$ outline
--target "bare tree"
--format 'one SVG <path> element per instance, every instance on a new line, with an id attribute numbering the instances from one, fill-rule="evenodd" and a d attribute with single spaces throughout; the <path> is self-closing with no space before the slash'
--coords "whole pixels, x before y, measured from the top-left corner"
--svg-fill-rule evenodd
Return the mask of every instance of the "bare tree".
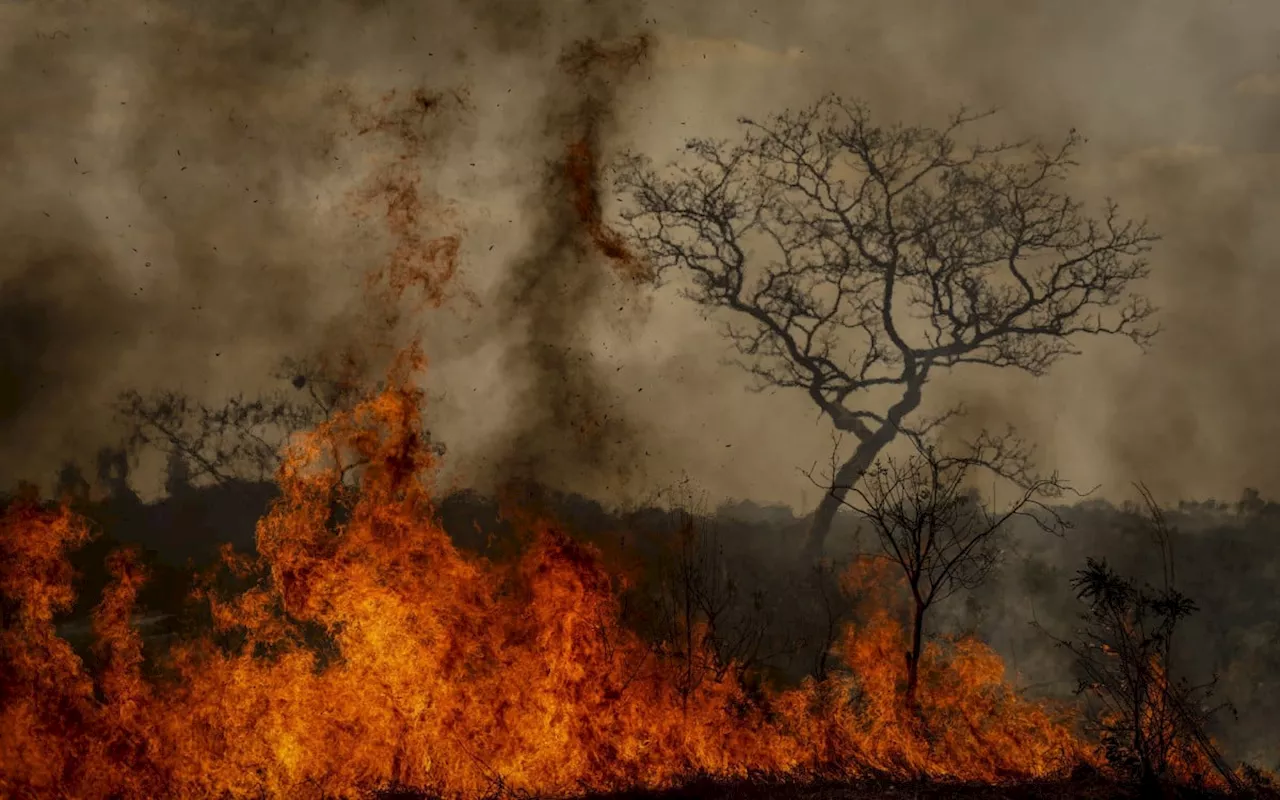
<path id="1" fill-rule="evenodd" d="M 921 444 L 914 455 L 906 460 L 886 459 L 877 462 L 847 494 L 844 503 L 866 521 L 877 536 L 880 553 L 902 569 L 912 603 L 910 649 L 905 653 L 907 668 L 906 702 L 915 708 L 920 662 L 924 647 L 926 614 L 934 605 L 961 590 L 971 590 L 983 582 L 1000 560 L 1002 532 L 1013 517 L 1027 518 L 1046 531 L 1061 533 L 1068 524 L 1044 500 L 1060 496 L 1066 487 L 1055 476 L 1035 477 L 1029 470 L 1029 452 L 1012 436 L 997 437 L 986 435 L 956 455 L 943 455 L 936 446 Z M 1002 507 L 984 504 L 971 485 L 975 470 L 993 470 L 1002 477 L 1016 479 L 1017 493 Z"/>
<path id="2" fill-rule="evenodd" d="M 780 387 L 802 389 L 839 430 L 856 438 L 857 448 L 839 467 L 814 516 L 808 538 L 808 549 L 819 554 L 844 495 L 897 435 L 923 436 L 962 409 L 953 408 L 931 419 L 911 419 L 922 403 L 924 386 L 939 372 L 965 364 L 1006 367 L 1041 376 L 1061 357 L 1076 353 L 1080 335 L 1120 335 L 1144 345 L 1157 329 L 1149 322 L 1155 308 L 1132 285 L 1149 274 L 1145 256 L 1156 239 L 1143 222 L 1124 219 L 1109 200 L 1100 218 L 1088 217 L 1081 203 L 1059 190 L 1081 139 L 1073 130 L 1058 148 L 1031 142 L 960 145 L 956 137 L 990 114 L 956 113 L 943 128 L 874 124 L 865 105 L 829 95 L 807 109 L 775 115 L 764 122 L 741 119 L 745 135 L 737 142 L 690 139 L 685 160 L 660 173 L 641 157 L 625 158 L 617 173 L 617 186 L 625 199 L 622 220 L 636 247 L 651 260 L 659 281 L 676 272 L 689 279 L 686 294 L 707 311 L 728 310 L 724 331 L 761 390 Z"/>
<path id="3" fill-rule="evenodd" d="M 779 656 L 790 655 L 795 642 L 788 636 L 784 642 L 771 641 L 772 608 L 756 577 L 748 574 L 743 561 L 727 554 L 717 522 L 707 515 L 705 498 L 686 478 L 655 494 L 655 500 L 664 499 L 673 504 L 674 525 L 663 534 L 663 549 L 649 573 L 652 582 L 647 603 L 658 650 L 678 664 L 677 686 L 685 699 L 707 680 L 718 681 L 732 670 L 741 681 Z"/>
<path id="4" fill-rule="evenodd" d="M 707 679 L 719 680 L 732 668 L 739 678 L 768 658 L 762 650 L 770 620 L 762 592 L 744 592 L 713 527 L 691 514 L 682 513 L 669 556 L 660 562 L 659 591 L 656 597 L 660 640 L 682 667 L 678 685 L 685 698 Z"/>

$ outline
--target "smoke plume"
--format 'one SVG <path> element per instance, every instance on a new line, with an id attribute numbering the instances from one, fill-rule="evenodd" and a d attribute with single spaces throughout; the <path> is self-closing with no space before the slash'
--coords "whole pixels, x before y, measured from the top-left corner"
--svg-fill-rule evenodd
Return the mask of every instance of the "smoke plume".
<path id="1" fill-rule="evenodd" d="M 798 470 L 828 456 L 828 427 L 799 394 L 748 395 L 714 325 L 673 294 L 634 288 L 634 263 L 608 231 L 610 201 L 597 182 L 613 153 L 630 146 L 666 161 L 687 136 L 732 136 L 734 119 L 806 104 L 827 90 L 865 99 L 883 121 L 939 122 L 960 104 L 1004 109 L 984 136 L 1057 138 L 1074 126 L 1089 137 L 1074 188 L 1091 203 L 1111 194 L 1166 237 L 1154 254 L 1150 292 L 1163 309 L 1164 333 L 1145 356 L 1123 342 L 1096 342 L 1041 382 L 993 372 L 957 373 L 930 396 L 937 403 L 965 399 L 981 424 L 1015 423 L 1068 478 L 1118 494 L 1140 477 L 1159 495 L 1234 497 L 1245 484 L 1273 491 L 1280 481 L 1268 439 L 1280 427 L 1267 360 L 1277 345 L 1269 320 L 1277 293 L 1269 219 L 1277 209 L 1275 7 L 1257 0 L 1226 5 L 1200 0 L 1116 4 L 983 1 L 957 8 L 943 2 L 702 4 L 683 9 L 642 2 L 229 2 L 9 3 L 0 13 L 5 70 L 0 137 L 6 171 L 0 218 L 8 242 L 0 261 L 0 444 L 3 482 L 49 474 L 64 455 L 86 456 L 115 437 L 109 404 L 122 388 L 174 387 L 206 396 L 261 389 L 279 359 L 329 348 L 350 337 L 363 275 L 387 263 L 399 245 L 457 234 L 457 286 L 475 302 L 450 303 L 424 317 L 437 433 L 450 444 L 451 465 L 472 482 L 541 478 L 607 494 L 689 472 L 713 494 L 811 505 L 814 492 Z M 393 130 L 362 135 L 352 108 L 394 110 L 423 140 L 410 165 L 425 212 L 411 236 L 392 230 L 368 182 L 407 152 Z M 415 90 L 447 102 L 409 114 Z M 352 216 L 361 196 L 371 214 Z"/>

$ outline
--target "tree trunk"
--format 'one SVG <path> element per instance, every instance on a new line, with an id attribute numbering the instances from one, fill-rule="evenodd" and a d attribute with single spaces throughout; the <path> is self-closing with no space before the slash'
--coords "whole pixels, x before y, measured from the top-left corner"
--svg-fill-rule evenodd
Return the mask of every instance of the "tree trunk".
<path id="1" fill-rule="evenodd" d="M 830 486 L 823 496 L 814 514 L 805 543 L 805 556 L 812 561 L 822 558 L 826 540 L 838 511 L 841 507 L 848 492 L 870 467 L 880 452 L 894 437 L 896 430 L 885 430 L 890 426 L 884 426 L 869 438 L 861 442 L 853 454 L 838 470 Z"/>
<path id="2" fill-rule="evenodd" d="M 919 667 L 922 655 L 923 639 L 923 624 L 926 608 L 924 604 L 917 598 L 915 602 L 913 615 L 911 649 L 906 653 L 907 663 L 907 682 L 905 698 L 907 706 L 912 712 L 918 711 L 917 694 L 919 675 Z"/>
<path id="3" fill-rule="evenodd" d="M 1139 796 L 1145 800 L 1160 800 L 1164 795 L 1162 783 L 1159 777 L 1147 758 L 1143 757 L 1141 765 L 1141 772 L 1139 788 Z"/>
<path id="4" fill-rule="evenodd" d="M 849 491 L 871 466 L 883 448 L 895 439 L 899 432 L 899 425 L 905 417 L 917 408 L 921 400 L 921 389 L 927 376 L 927 368 L 918 372 L 913 371 L 901 399 L 890 408 L 884 423 L 873 432 L 859 421 L 837 422 L 837 427 L 846 432 L 852 432 L 859 436 L 859 445 L 851 456 L 838 470 L 815 512 L 805 544 L 804 553 L 808 559 L 817 560 L 822 557 L 826 540 L 838 511 Z"/>

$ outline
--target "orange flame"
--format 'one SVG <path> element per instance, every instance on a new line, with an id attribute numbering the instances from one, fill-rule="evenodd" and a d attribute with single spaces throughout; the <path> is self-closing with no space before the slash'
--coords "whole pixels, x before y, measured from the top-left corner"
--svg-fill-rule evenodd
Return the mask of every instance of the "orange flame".
<path id="1" fill-rule="evenodd" d="M 840 644 L 848 673 L 750 701 L 731 669 L 685 694 L 678 690 L 678 667 L 622 625 L 615 585 L 596 554 L 543 519 L 527 523 L 533 543 L 516 562 L 498 565 L 458 551 L 435 520 L 429 492 L 434 460 L 421 423 L 422 394 L 411 381 L 422 359 L 413 351 L 400 359 L 386 388 L 292 444 L 278 477 L 282 495 L 258 527 L 258 560 L 228 562 L 251 588 L 228 594 L 206 587 L 215 631 L 173 647 L 159 663 L 147 663 L 129 616 L 144 575 L 129 554 L 112 557 L 114 582 L 95 613 L 97 667 L 90 669 L 53 630 L 53 616 L 73 599 L 66 552 L 86 539 L 87 526 L 66 509 L 47 510 L 29 496 L 5 511 L 0 534 L 0 586 L 9 605 L 0 639 L 0 794 L 7 796 L 337 797 L 398 785 L 462 798 L 483 796 L 502 788 L 556 796 L 594 789 L 669 785 L 696 774 L 729 777 L 759 773 L 893 774 L 991 781 L 1053 774 L 1089 757 L 1065 718 L 1008 690 L 998 658 L 980 643 L 964 639 L 930 649 L 921 673 L 921 718 L 903 710 L 903 633 L 887 612 L 875 611 Z M 863 568 L 854 577 L 875 584 L 881 577 Z M 354 486 L 339 464 L 356 464 Z"/>

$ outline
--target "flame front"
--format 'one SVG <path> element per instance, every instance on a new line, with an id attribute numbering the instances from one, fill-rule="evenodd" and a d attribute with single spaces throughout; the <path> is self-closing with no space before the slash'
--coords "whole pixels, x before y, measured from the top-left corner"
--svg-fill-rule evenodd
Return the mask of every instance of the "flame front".
<path id="1" fill-rule="evenodd" d="M 750 699 L 731 671 L 682 695 L 674 664 L 622 624 L 615 585 L 594 551 L 571 540 L 546 519 L 526 522 L 531 544 L 514 564 L 495 564 L 458 551 L 436 521 L 430 498 L 433 457 L 421 424 L 422 396 L 411 381 L 420 359 L 403 357 L 386 389 L 292 444 L 278 477 L 282 495 L 258 527 L 258 559 L 227 559 L 247 587 L 230 593 L 205 586 L 215 630 L 171 649 L 162 664 L 147 664 L 129 615 L 144 575 L 128 553 L 112 557 L 114 582 L 95 613 L 98 665 L 91 671 L 54 632 L 53 616 L 73 600 L 66 553 L 86 539 L 87 525 L 66 509 L 49 509 L 28 496 L 6 510 L 0 534 L 0 588 L 9 602 L 0 648 L 0 793 L 6 796 L 335 797 L 401 786 L 453 797 L 485 797 L 500 789 L 566 796 L 586 790 L 665 786 L 695 775 L 731 777 L 755 773 L 926 776 L 988 781 L 1049 775 L 1091 757 L 1063 716 L 1019 697 L 1005 685 L 1000 660 L 977 641 L 961 640 L 931 649 L 922 670 L 919 715 L 903 704 L 903 634 L 885 608 L 847 631 L 839 650 L 848 669 L 837 677 Z M 343 484 L 350 465 L 358 465 L 355 486 Z M 864 568 L 860 580 L 879 580 Z"/>

